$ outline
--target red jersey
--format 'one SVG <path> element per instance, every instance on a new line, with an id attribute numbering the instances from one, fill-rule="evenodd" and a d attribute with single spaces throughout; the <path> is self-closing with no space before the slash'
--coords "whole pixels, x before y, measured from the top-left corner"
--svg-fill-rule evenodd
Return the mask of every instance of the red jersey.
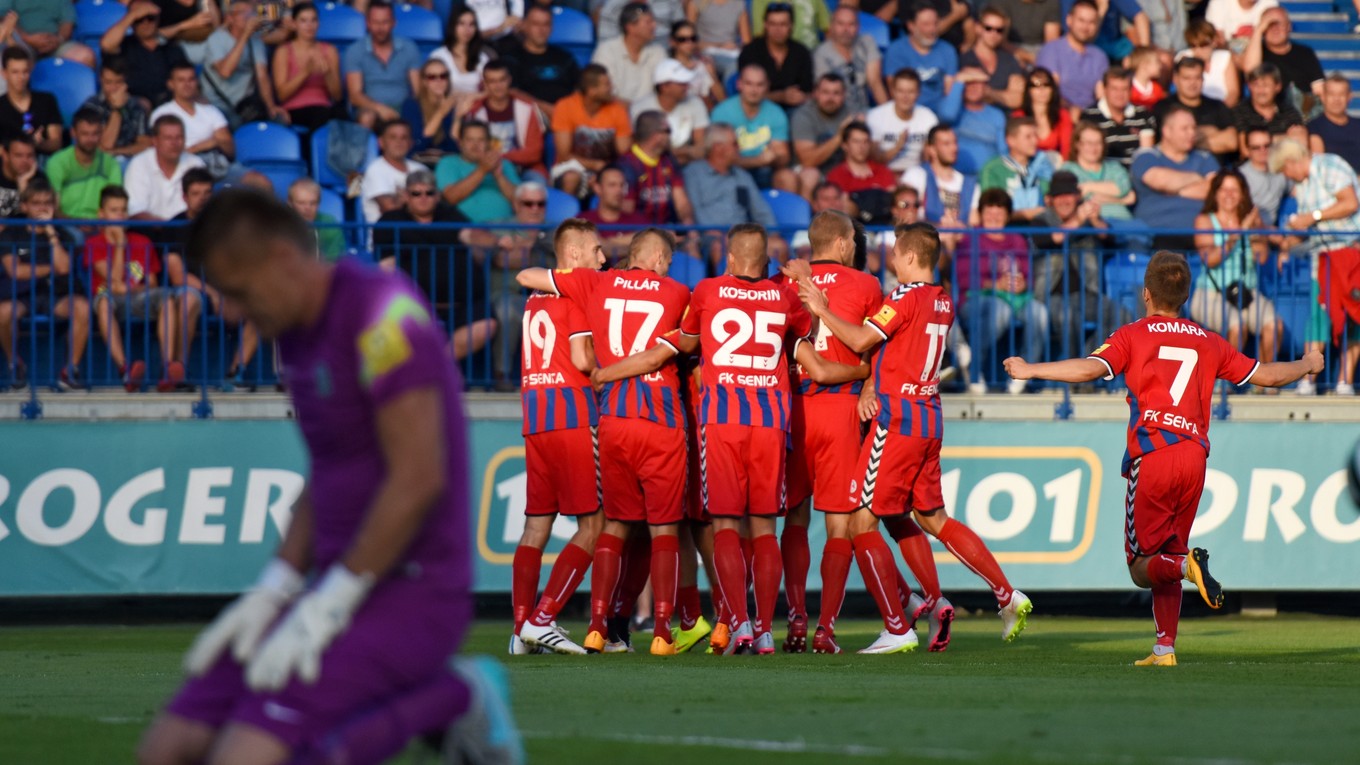
<path id="1" fill-rule="evenodd" d="M 880 406 L 877 423 L 890 431 L 903 435 L 938 439 L 943 437 L 942 411 L 939 395 L 939 376 L 948 334 L 954 321 L 954 308 L 948 293 L 940 285 L 916 282 L 898 286 L 883 300 L 880 309 L 864 322 L 877 331 L 886 340 L 876 355 L 874 366 L 874 384 Z"/>
<path id="2" fill-rule="evenodd" d="M 1208 436 L 1213 390 L 1216 380 L 1223 379 L 1239 386 L 1247 382 L 1260 364 L 1236 350 L 1221 336 L 1207 331 L 1189 319 L 1152 316 L 1126 325 L 1117 330 L 1088 356 L 1103 363 L 1109 372 L 1107 381 L 1123 373 L 1129 392 L 1127 398 L 1131 412 L 1122 471 L 1125 475 L 1131 461 L 1157 449 L 1186 440 L 1196 441 L 1208 452 Z"/>
<path id="3" fill-rule="evenodd" d="M 149 238 L 141 234 L 127 231 L 127 241 L 124 251 L 124 283 L 134 289 L 147 285 L 147 276 L 154 274 L 159 274 L 162 268 L 160 260 Z M 94 268 L 95 264 L 107 261 L 111 268 L 114 255 L 113 247 L 102 233 L 88 239 L 85 245 L 84 264 L 91 274 L 93 293 L 98 296 L 107 290 L 106 279 Z"/>
<path id="4" fill-rule="evenodd" d="M 703 388 L 699 421 L 704 424 L 732 424 L 788 430 L 791 391 L 787 355 L 794 339 L 808 335 L 811 329 L 811 318 L 791 284 L 781 284 L 765 278 L 755 280 L 729 275 L 703 280 L 698 284 L 679 328 L 685 335 L 700 337 Z"/>
<path id="5" fill-rule="evenodd" d="M 584 313 L 572 301 L 558 296 L 536 293 L 527 299 L 522 319 L 522 341 L 523 347 L 521 397 L 524 423 L 523 434 L 528 435 L 547 431 L 594 426 L 598 424 L 598 406 L 590 380 L 572 361 L 571 339 L 590 334 Z"/>
<path id="6" fill-rule="evenodd" d="M 689 289 L 679 282 L 643 269 L 599 271 L 580 269 L 551 271 L 555 292 L 572 300 L 583 312 L 594 340 L 595 354 L 601 366 L 607 366 L 631 355 L 643 352 L 676 328 L 689 302 Z M 684 428 L 677 363 L 673 358 L 653 373 L 604 385 L 601 397 L 601 415 L 645 419 L 673 428 Z"/>
<path id="7" fill-rule="evenodd" d="M 811 262 L 813 283 L 827 294 L 829 310 L 838 317 L 852 324 L 859 324 L 876 312 L 883 302 L 884 297 L 880 283 L 874 276 L 843 265 L 835 261 L 820 260 Z M 815 350 L 828 361 L 854 366 L 860 362 L 860 356 L 833 335 L 825 324 L 821 323 L 815 338 Z M 862 387 L 862 381 L 832 386 L 821 386 L 805 376 L 801 365 L 796 365 L 799 390 L 803 395 L 814 395 L 820 393 L 851 393 L 858 395 Z"/>

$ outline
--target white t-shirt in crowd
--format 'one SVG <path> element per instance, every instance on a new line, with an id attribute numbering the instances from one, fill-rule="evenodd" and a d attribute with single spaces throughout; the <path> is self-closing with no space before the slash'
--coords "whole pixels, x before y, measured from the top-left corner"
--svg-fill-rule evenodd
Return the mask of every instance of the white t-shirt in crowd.
<path id="1" fill-rule="evenodd" d="M 124 174 L 124 186 L 129 195 L 128 216 L 146 213 L 163 220 L 169 220 L 186 209 L 181 183 L 182 178 L 188 170 L 204 166 L 204 162 L 197 156 L 186 152 L 182 154 L 178 165 L 172 175 L 168 178 L 162 173 L 157 160 L 154 146 L 134 156 L 129 162 Z"/>
<path id="2" fill-rule="evenodd" d="M 673 150 L 688 145 L 692 139 L 694 130 L 707 128 L 710 123 L 709 111 L 700 99 L 690 96 L 677 104 L 674 110 L 667 115 L 667 120 L 671 130 L 671 138 L 670 145 Z M 649 110 L 661 111 L 657 96 L 653 94 L 631 104 L 629 117 L 635 121 L 638 115 Z"/>
<path id="3" fill-rule="evenodd" d="M 405 187 L 407 176 L 419 170 L 429 170 L 424 165 L 410 160 L 406 160 L 406 170 L 396 168 L 380 155 L 365 171 L 362 178 L 362 207 L 366 222 L 375 223 L 382 214 L 376 201 L 376 197 L 394 194 Z"/>
<path id="4" fill-rule="evenodd" d="M 1238 0 L 1210 0 L 1206 10 L 1205 19 L 1218 30 L 1229 43 L 1229 47 L 1239 53 L 1245 50 L 1246 44 L 1265 11 L 1278 6 L 1278 0 L 1258 0 L 1248 8 L 1243 8 Z"/>
<path id="5" fill-rule="evenodd" d="M 151 114 L 147 124 L 154 124 L 159 117 L 169 114 L 177 117 L 184 123 L 185 143 L 186 149 L 211 138 L 216 130 L 230 125 L 219 108 L 210 104 L 194 103 L 194 113 L 190 114 L 175 101 L 171 100 L 157 108 Z"/>
<path id="6" fill-rule="evenodd" d="M 886 158 L 888 167 L 896 173 L 901 173 L 912 167 L 919 166 L 928 131 L 938 124 L 938 117 L 929 109 L 919 105 L 915 106 L 909 119 L 904 120 L 898 117 L 893 102 L 888 102 L 872 109 L 867 113 L 866 120 L 872 139 L 880 152 L 885 154 L 893 149 L 900 135 L 905 132 L 909 137 L 896 156 Z"/>
<path id="7" fill-rule="evenodd" d="M 454 92 L 469 93 L 477 93 L 482 91 L 482 71 L 486 64 L 490 61 L 490 57 L 486 51 L 481 52 L 477 63 L 473 71 L 467 72 L 462 71 L 461 66 L 455 64 L 455 59 L 447 47 L 440 47 L 432 52 L 427 59 L 439 61 L 447 67 L 451 76 L 451 87 Z"/>

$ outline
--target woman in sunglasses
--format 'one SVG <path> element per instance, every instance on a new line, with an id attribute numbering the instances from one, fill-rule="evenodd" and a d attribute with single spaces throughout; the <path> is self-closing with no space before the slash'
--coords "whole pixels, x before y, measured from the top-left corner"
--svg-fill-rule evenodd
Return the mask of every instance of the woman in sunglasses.
<path id="1" fill-rule="evenodd" d="M 1041 67 L 1030 71 L 1020 107 L 1012 116 L 1028 116 L 1035 119 L 1039 139 L 1038 150 L 1059 153 L 1053 164 L 1057 164 L 1070 153 L 1073 125 L 1071 114 L 1062 108 L 1056 82 L 1050 71 Z"/>
<path id="2" fill-rule="evenodd" d="M 424 63 L 420 70 L 415 98 L 406 101 L 401 116 L 412 126 L 413 152 L 418 155 L 428 155 L 457 152 L 457 146 L 453 138 L 455 121 L 462 116 L 458 113 L 459 97 L 452 89 L 450 69 L 442 60 L 431 58 Z M 431 155 L 422 159 L 434 159 Z"/>
<path id="3" fill-rule="evenodd" d="M 449 69 L 451 91 L 468 102 L 481 95 L 481 73 L 484 66 L 491 58 L 491 52 L 478 27 L 477 14 L 469 8 L 463 7 L 452 14 L 446 28 L 444 44 L 430 54 L 429 60 L 441 62 Z"/>
<path id="4" fill-rule="evenodd" d="M 725 91 L 720 83 L 713 62 L 699 52 L 699 37 L 695 23 L 683 20 L 675 23 L 672 28 L 670 38 L 670 55 L 695 75 L 689 84 L 688 95 L 701 99 L 709 110 L 726 97 Z"/>

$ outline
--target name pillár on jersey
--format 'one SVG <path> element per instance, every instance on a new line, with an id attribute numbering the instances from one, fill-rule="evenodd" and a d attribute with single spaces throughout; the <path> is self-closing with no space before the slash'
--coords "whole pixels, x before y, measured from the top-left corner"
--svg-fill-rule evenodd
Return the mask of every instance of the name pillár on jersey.
<path id="1" fill-rule="evenodd" d="M 1151 316 L 1121 327 L 1087 357 L 1103 363 L 1108 371 L 1107 381 L 1123 373 L 1129 392 L 1127 398 L 1130 410 L 1126 452 L 1121 470 L 1125 476 L 1132 461 L 1154 450 L 1187 440 L 1196 442 L 1209 452 L 1208 435 L 1214 384 L 1219 379 L 1243 386 L 1254 374 L 1260 363 L 1234 348 L 1221 336 L 1207 331 L 1189 319 Z"/>
<path id="2" fill-rule="evenodd" d="M 591 334 L 585 315 L 570 299 L 536 292 L 527 299 L 522 321 L 522 342 L 523 346 L 521 398 L 523 417 L 523 434 L 528 435 L 555 430 L 592 427 L 598 424 L 599 411 L 596 397 L 589 377 L 578 369 L 572 359 L 571 340 Z"/>
<path id="3" fill-rule="evenodd" d="M 943 437 L 943 421 L 939 389 L 939 376 L 948 334 L 954 322 L 954 306 L 948 294 L 940 285 L 917 282 L 899 285 L 882 302 L 878 310 L 864 323 L 877 331 L 885 340 L 875 357 L 874 383 L 879 403 L 878 425 L 902 435 L 938 439 Z"/>
<path id="4" fill-rule="evenodd" d="M 792 285 L 764 278 L 751 279 L 728 275 L 703 280 L 697 285 L 679 328 L 686 335 L 700 338 L 702 389 L 699 420 L 703 424 L 732 424 L 788 430 L 791 392 L 787 354 L 794 339 L 807 336 L 811 330 L 811 318 Z"/>
<path id="5" fill-rule="evenodd" d="M 812 282 L 826 293 L 829 310 L 836 316 L 853 324 L 861 323 L 879 309 L 884 297 L 879 281 L 873 276 L 833 261 L 819 260 L 811 262 Z M 854 366 L 860 363 L 860 355 L 836 338 L 823 322 L 814 339 L 814 348 L 821 357 L 829 361 Z M 862 389 L 863 381 L 826 386 L 813 382 L 799 365 L 795 365 L 798 376 L 798 391 L 804 395 L 848 393 L 858 395 Z"/>
<path id="6" fill-rule="evenodd" d="M 690 291 L 679 282 L 651 271 L 635 269 L 599 271 L 584 269 L 563 269 L 550 272 L 556 293 L 571 300 L 582 310 L 594 341 L 596 357 L 602 368 L 646 350 L 678 327 L 681 317 L 689 304 Z M 680 394 L 679 374 L 676 360 L 671 359 L 654 373 L 605 384 L 600 397 L 600 415 L 648 420 L 671 428 L 683 428 L 685 421 Z"/>

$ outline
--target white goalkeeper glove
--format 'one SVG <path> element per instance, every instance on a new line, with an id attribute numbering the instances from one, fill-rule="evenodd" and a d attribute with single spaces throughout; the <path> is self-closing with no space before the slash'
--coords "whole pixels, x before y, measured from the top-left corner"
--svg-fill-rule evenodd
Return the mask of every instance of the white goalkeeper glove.
<path id="1" fill-rule="evenodd" d="M 305 683 L 314 683 L 319 676 L 321 656 L 334 638 L 347 627 L 353 614 L 372 587 L 373 576 L 355 574 L 338 562 L 331 567 L 316 587 L 301 598 L 275 630 L 271 633 L 249 664 L 246 671 L 247 684 L 256 691 L 275 691 L 283 688 L 294 674 Z"/>
<path id="2" fill-rule="evenodd" d="M 301 592 L 304 586 L 303 576 L 286 563 L 275 558 L 266 567 L 254 586 L 228 606 L 197 638 L 185 656 L 184 669 L 192 676 L 202 675 L 215 663 L 226 648 L 230 647 L 234 658 L 243 664 L 250 658 L 263 635 L 283 607 Z"/>

